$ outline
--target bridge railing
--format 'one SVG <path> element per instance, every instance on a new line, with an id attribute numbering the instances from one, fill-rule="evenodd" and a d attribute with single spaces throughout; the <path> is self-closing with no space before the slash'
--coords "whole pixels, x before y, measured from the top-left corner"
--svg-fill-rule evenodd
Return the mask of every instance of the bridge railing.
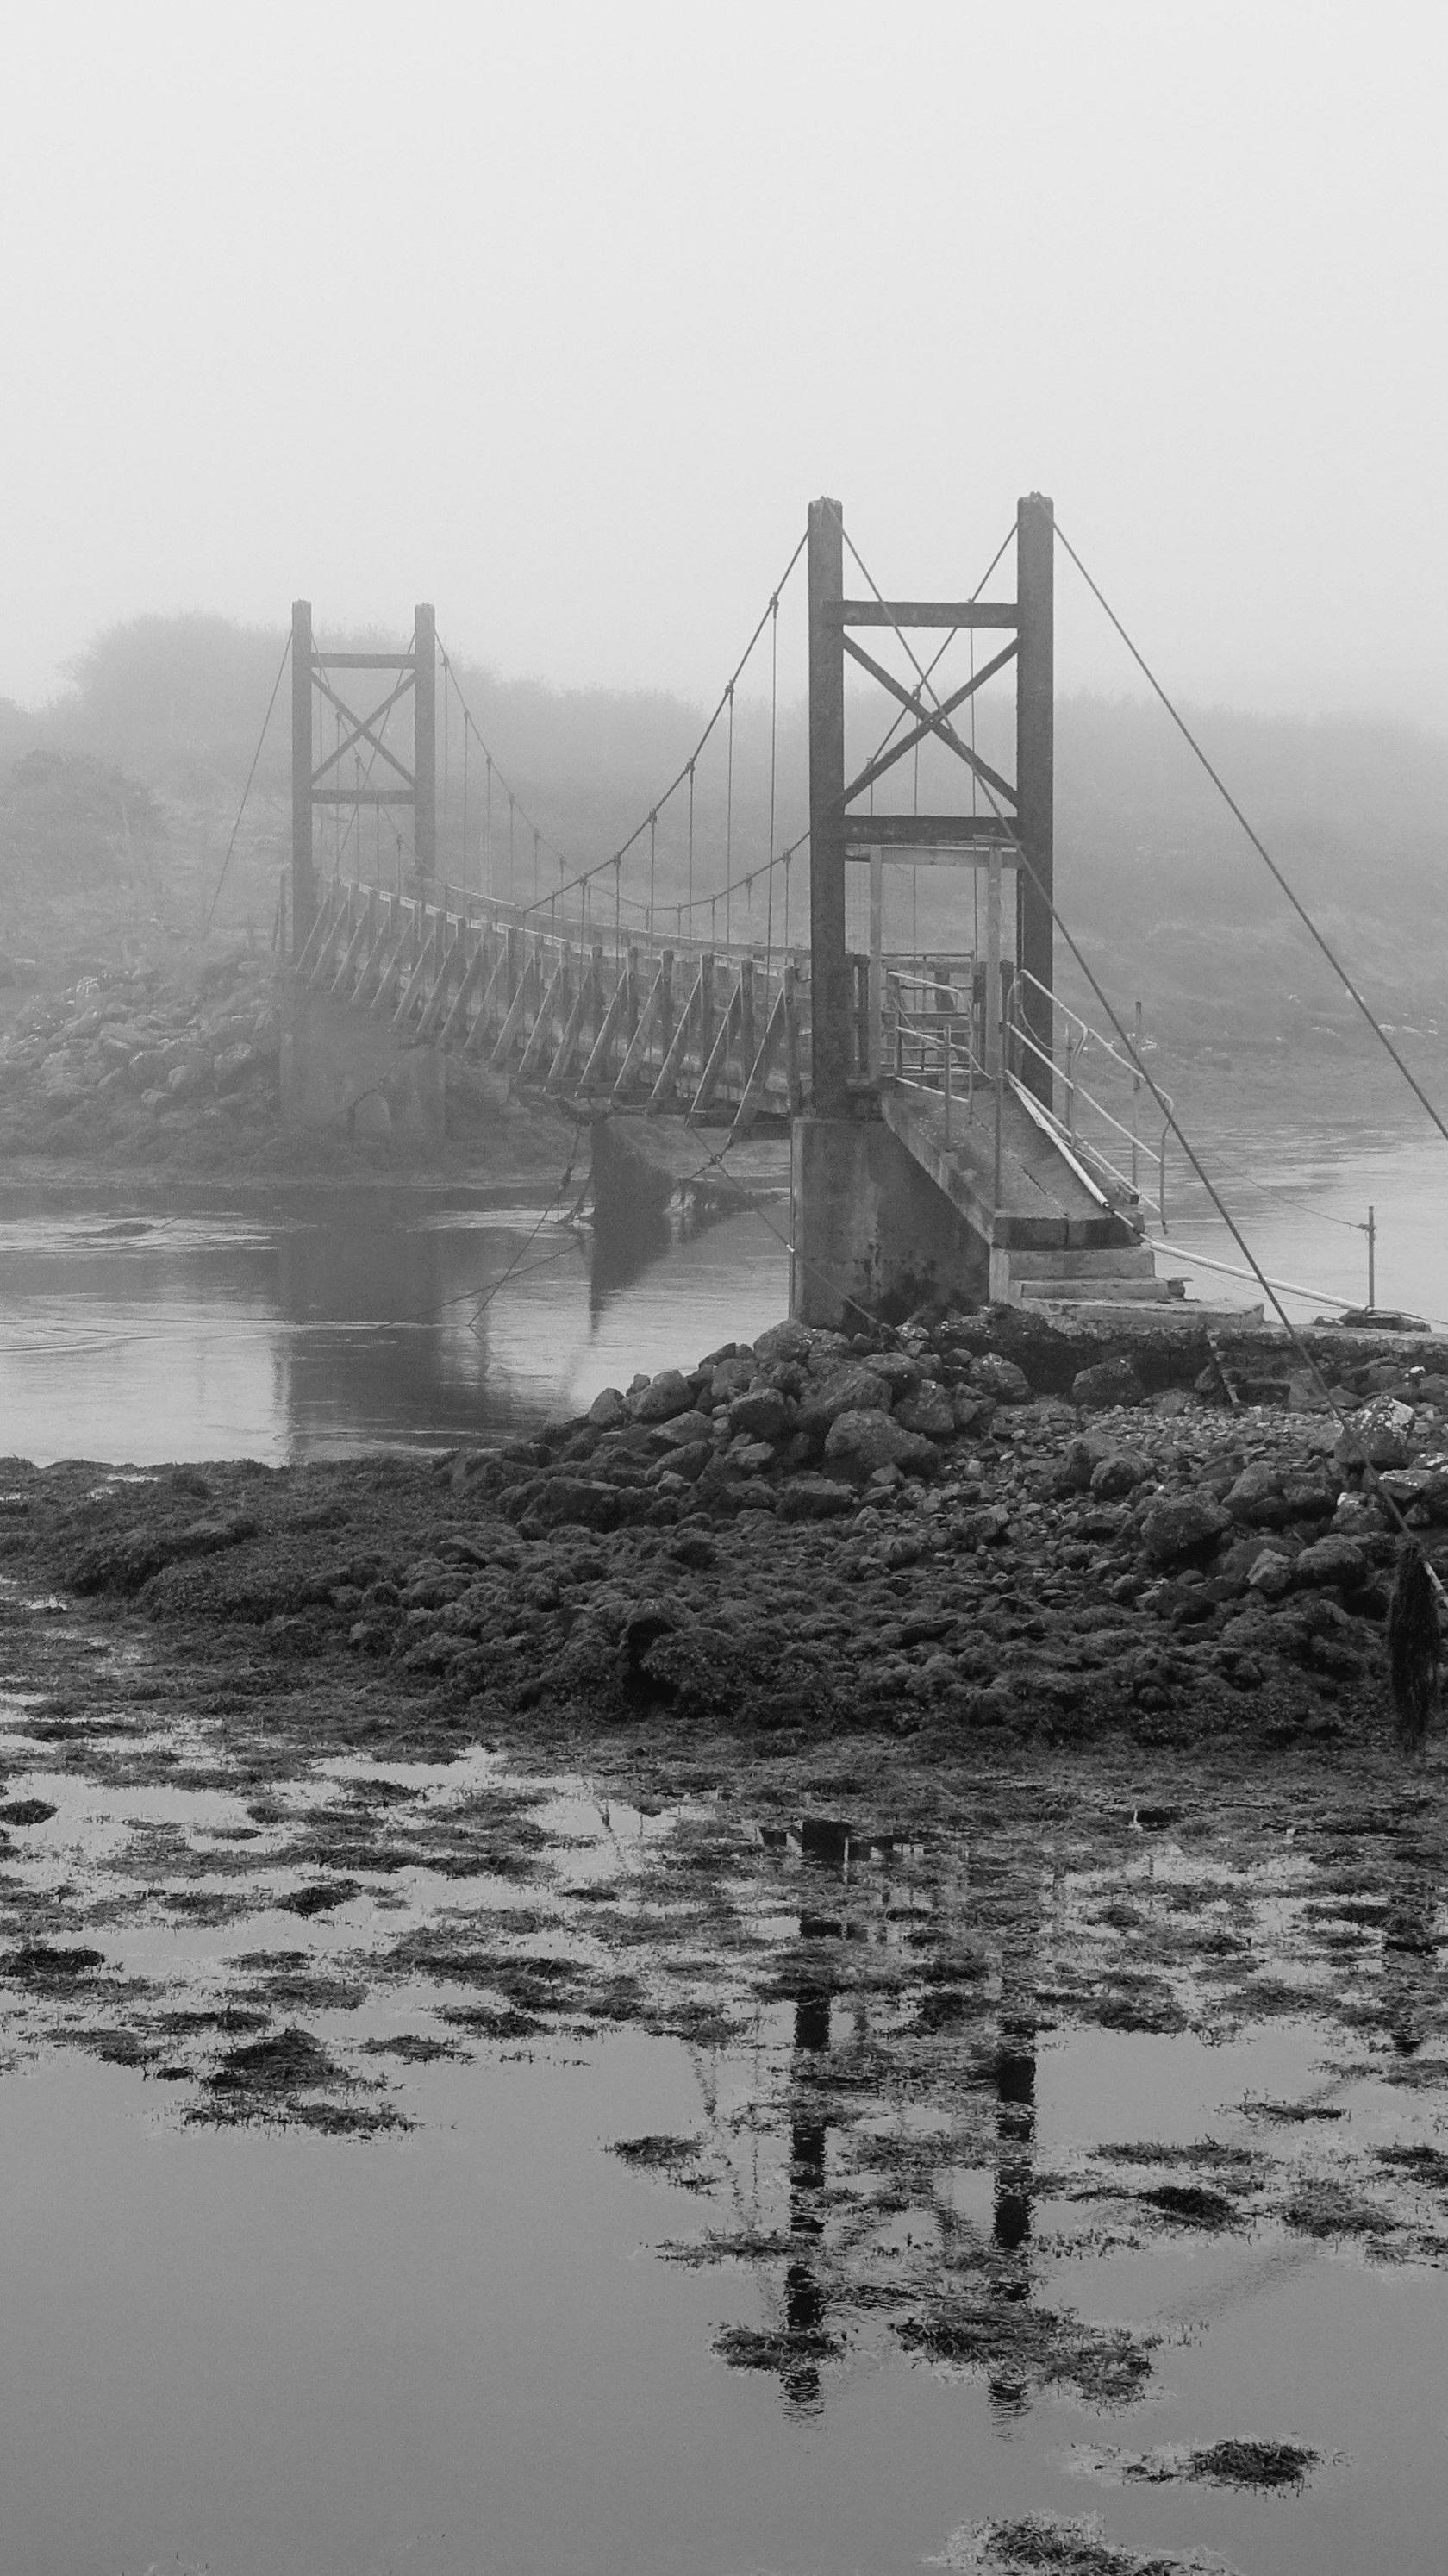
<path id="1" fill-rule="evenodd" d="M 1126 1198 L 1151 1210 L 1164 1225 L 1167 1188 L 1166 1152 L 1169 1129 L 1164 1121 L 1153 1142 L 1156 1106 L 1137 1062 L 1026 971 L 1018 979 L 1049 1005 L 1052 1045 L 1048 1055 L 1026 1028 L 1019 1010 L 1014 1014 L 1013 1041 L 1019 1062 L 1030 1056 L 1049 1069 L 1054 1087 L 1054 1118 L 1068 1144 L 1113 1198 Z M 1135 1048 L 1139 1060 L 1142 1045 L 1141 1008 L 1136 1004 Z M 1170 1094 L 1160 1094 L 1171 1110 Z"/>
<path id="2" fill-rule="evenodd" d="M 428 1043 L 544 1095 L 719 1120 L 730 1114 L 735 1132 L 746 1133 L 762 1114 L 798 1115 L 805 1106 L 809 1084 L 809 980 L 806 959 L 731 943 L 726 949 L 645 939 L 582 913 L 550 922 L 540 907 L 512 907 L 450 887 L 405 895 L 336 878 L 325 890 L 295 972 L 304 985 L 382 1018 L 404 1042 Z"/>

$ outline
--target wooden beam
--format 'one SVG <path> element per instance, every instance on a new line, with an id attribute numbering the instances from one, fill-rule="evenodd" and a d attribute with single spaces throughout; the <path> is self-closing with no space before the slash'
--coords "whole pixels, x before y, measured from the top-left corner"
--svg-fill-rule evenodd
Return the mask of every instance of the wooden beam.
<path id="1" fill-rule="evenodd" d="M 414 781 L 414 850 L 419 875 L 430 880 L 436 873 L 436 650 L 435 613 L 431 604 L 419 603 L 415 610 L 415 701 L 413 773 Z"/>
<path id="2" fill-rule="evenodd" d="M 970 630 L 1014 628 L 1021 622 L 1016 603 L 899 601 L 895 602 L 843 598 L 838 604 L 837 621 L 841 627 L 857 626 Z"/>
<path id="3" fill-rule="evenodd" d="M 810 505 L 808 523 L 808 618 L 810 917 L 814 1030 L 814 1106 L 820 1117 L 841 1118 L 849 1115 L 850 1000 L 846 959 L 842 805 L 844 779 L 843 556 L 842 510 L 838 501 L 822 497 Z"/>
<path id="4" fill-rule="evenodd" d="M 294 958 L 299 967 L 311 938 L 317 903 L 313 856 L 313 822 L 311 790 L 313 710 L 313 646 L 310 602 L 298 599 L 292 605 L 291 680 L 292 876 L 292 941 Z"/>
<path id="5" fill-rule="evenodd" d="M 992 816 L 881 813 L 844 817 L 843 830 L 847 854 L 877 847 L 885 850 L 934 847 L 963 848 L 975 842 L 990 844 L 1014 843 L 1010 824 Z"/>
<path id="6" fill-rule="evenodd" d="M 697 1014 L 702 1012 L 704 997 L 704 974 L 702 965 L 668 1045 L 660 1071 L 646 1104 L 645 1115 L 654 1115 L 672 1106 L 673 1092 L 688 1033 Z"/>
<path id="7" fill-rule="evenodd" d="M 621 1024 L 629 1008 L 636 967 L 636 951 L 630 950 L 630 963 L 619 972 L 614 990 L 580 1079 L 580 1091 L 587 1092 L 598 1084 L 607 1088 L 607 1061 Z"/>
<path id="8" fill-rule="evenodd" d="M 844 791 L 844 802 L 847 807 L 933 731 L 937 717 L 948 717 L 1016 657 L 1018 646 L 1014 638 L 972 677 L 945 699 L 926 720 L 918 723 L 867 765 Z"/>
<path id="9" fill-rule="evenodd" d="M 595 946 L 587 970 L 581 977 L 578 991 L 545 1080 L 545 1092 L 552 1092 L 563 1084 L 575 1053 L 589 1005 L 594 995 L 601 961 L 601 949 Z"/>
<path id="10" fill-rule="evenodd" d="M 920 690 L 909 690 L 847 634 L 843 638 L 843 651 L 911 714 L 920 714 L 925 729 L 941 742 L 1004 801 L 1015 806 L 1017 790 L 963 741 L 940 708 L 921 712 Z"/>
<path id="11" fill-rule="evenodd" d="M 666 1024 L 668 999 L 671 991 L 674 956 L 672 950 L 664 950 L 650 992 L 644 1003 L 612 1089 L 611 1097 L 616 1100 L 622 1097 L 646 1059 L 649 1041 L 655 1019 L 659 1020 L 662 1036 L 662 1052 L 667 1055 L 668 1035 Z"/>
<path id="12" fill-rule="evenodd" d="M 570 978 L 570 948 L 564 944 L 546 988 L 516 1072 L 515 1080 L 521 1082 L 530 1074 L 541 1057 L 550 1033 L 550 1020 L 555 1010 L 561 1009 L 566 1000 Z"/>
<path id="13" fill-rule="evenodd" d="M 425 982 L 437 937 L 437 926 L 429 925 L 414 967 L 393 1018 L 393 1029 L 402 1029 Z"/>
<path id="14" fill-rule="evenodd" d="M 308 788 L 311 805 L 366 806 L 411 806 L 415 800 L 411 789 L 383 789 L 356 786 L 349 788 Z"/>
<path id="15" fill-rule="evenodd" d="M 488 1061 L 490 1070 L 501 1070 L 514 1041 L 518 1027 L 524 1016 L 530 986 L 536 987 L 537 975 L 536 961 L 531 953 L 526 957 L 497 1040 Z"/>
<path id="16" fill-rule="evenodd" d="M 415 668 L 416 656 L 413 652 L 315 651 L 312 657 L 314 667 L 411 671 Z"/>
<path id="17" fill-rule="evenodd" d="M 726 1068 L 730 1042 L 741 1017 L 743 992 L 742 977 L 737 980 L 721 1016 L 719 1027 L 702 1068 L 694 1098 L 686 1115 L 691 1118 L 701 1115 L 710 1106 Z"/>
<path id="18" fill-rule="evenodd" d="M 484 931 L 479 936 L 473 955 L 466 967 L 456 995 L 440 1030 L 437 1042 L 440 1048 L 446 1048 L 460 1038 L 466 1042 L 468 1004 L 485 972 L 488 952 L 487 935 Z"/>
<path id="19" fill-rule="evenodd" d="M 459 923 L 451 940 L 445 947 L 432 992 L 426 1003 L 417 1032 L 418 1041 L 427 1040 L 444 1012 L 448 986 L 462 950 L 463 928 Z M 444 912 L 443 923 L 448 918 Z"/>
<path id="20" fill-rule="evenodd" d="M 1054 668 L 1054 518 L 1052 501 L 1035 493 L 1018 502 L 1018 578 L 1022 615 L 1017 686 L 1017 759 L 1019 830 L 1031 871 L 1017 870 L 1017 959 L 1043 990 L 1026 983 L 1022 996 L 1024 1027 L 1042 1056 L 1025 1049 L 1024 1081 L 1044 1107 L 1051 1108 L 1052 994 L 1054 985 L 1053 858 Z"/>
<path id="21" fill-rule="evenodd" d="M 730 1142 L 743 1138 L 751 1132 L 764 1099 L 771 1059 L 786 1037 L 786 995 L 783 983 L 768 1019 L 763 1039 L 749 1069 L 730 1134 Z"/>

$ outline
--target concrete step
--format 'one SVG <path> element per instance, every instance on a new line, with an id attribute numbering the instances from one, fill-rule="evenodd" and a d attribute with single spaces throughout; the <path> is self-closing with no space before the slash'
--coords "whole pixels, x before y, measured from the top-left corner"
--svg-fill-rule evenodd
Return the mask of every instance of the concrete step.
<path id="1" fill-rule="evenodd" d="M 1012 1281 L 1084 1282 L 1105 1279 L 1151 1279 L 1155 1276 L 1153 1249 L 1147 1242 L 1099 1247 L 1077 1247 L 1009 1249 L 1007 1253 Z"/>
<path id="2" fill-rule="evenodd" d="M 1137 1276 L 1116 1277 L 1108 1274 L 1085 1279 L 1013 1277 L 1011 1283 L 1012 1296 L 1021 1300 L 1082 1304 L 1108 1298 L 1114 1301 L 1163 1304 L 1172 1301 L 1172 1290 L 1168 1280 Z"/>

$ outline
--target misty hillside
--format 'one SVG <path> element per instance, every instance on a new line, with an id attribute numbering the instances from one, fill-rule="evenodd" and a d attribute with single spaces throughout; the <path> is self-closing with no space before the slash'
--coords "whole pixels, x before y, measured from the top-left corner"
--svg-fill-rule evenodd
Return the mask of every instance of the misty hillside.
<path id="1" fill-rule="evenodd" d="M 75 663 L 67 693 L 38 715 L 0 704 L 0 901 L 33 914 L 37 888 L 60 869 L 69 831 L 75 871 L 96 873 L 97 812 L 109 796 L 122 876 L 193 932 L 212 895 L 283 656 L 284 633 L 193 616 L 140 618 L 100 634 Z M 1340 1024 L 1351 1011 L 1205 774 L 1154 703 L 1077 695 L 1059 702 L 1057 729 L 1057 894 L 1063 915 L 1116 992 L 1181 1025 Z M 1433 1020 L 1448 965 L 1440 892 L 1448 872 L 1448 739 L 1404 726 L 1345 720 L 1310 724 L 1210 708 L 1189 715 L 1205 749 L 1299 892 L 1389 1018 Z M 649 898 L 649 809 L 692 753 L 708 710 L 667 693 L 562 690 L 464 665 L 455 679 L 479 730 L 466 745 L 458 691 L 440 684 L 438 749 L 443 865 L 454 882 L 483 884 L 488 783 L 479 735 L 498 763 L 490 789 L 493 886 L 526 902 L 607 855 L 645 821 L 618 881 L 626 919 Z M 696 896 L 760 869 L 768 851 L 771 750 L 768 708 L 741 695 L 736 705 L 731 775 L 727 726 L 718 726 L 696 769 L 693 866 Z M 289 693 L 280 687 L 217 918 L 268 927 L 289 842 Z M 967 879 L 923 868 L 909 885 L 909 931 L 924 943 L 969 944 Z M 803 707 L 782 709 L 773 748 L 776 850 L 796 837 L 805 822 L 806 749 Z M 370 816 L 355 830 L 326 818 L 321 862 L 391 883 L 406 854 Z M 686 895 L 689 809 L 682 791 L 660 816 L 654 837 L 654 894 L 663 919 Z M 936 754 L 892 801 L 959 801 L 945 754 Z M 1011 771 L 1009 706 L 981 701 L 979 749 Z M 730 899 L 730 929 L 763 935 L 764 873 Z M 791 883 L 791 938 L 808 922 L 804 859 Z M 49 772 L 54 811 L 32 763 L 39 752 L 89 766 Z M 891 873 L 895 928 L 904 940 L 907 869 Z M 595 900 L 611 919 L 614 877 L 606 872 Z M 852 705 L 851 753 L 870 748 Z M 331 644 L 381 643 L 379 636 L 326 637 Z"/>

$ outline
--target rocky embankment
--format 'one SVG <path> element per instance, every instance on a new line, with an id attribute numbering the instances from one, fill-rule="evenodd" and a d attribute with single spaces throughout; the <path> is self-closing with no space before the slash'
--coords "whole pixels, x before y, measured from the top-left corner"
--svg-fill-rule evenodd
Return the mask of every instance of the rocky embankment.
<path id="1" fill-rule="evenodd" d="M 504 1449 L 275 1471 L 243 1464 L 124 1480 L 72 1464 L 41 1473 L 12 1463 L 3 1523 L 7 1553 L 74 1594 L 141 1608 L 260 1693 L 288 1669 L 288 1723 L 304 1726 L 309 1673 L 354 1673 L 357 1716 L 326 1721 L 359 1738 L 502 1739 L 523 1729 L 699 1728 L 798 1745 L 820 1735 L 868 1729 L 966 1748 L 972 1740 L 1084 1743 L 1119 1731 L 1151 1743 L 1247 1737 L 1269 1746 L 1388 1738 L 1382 1627 L 1398 1538 L 1387 1496 L 1433 1548 L 1448 1516 L 1447 1377 L 1412 1356 L 1352 1356 L 1352 1335 L 1322 1336 L 1347 1428 L 1281 1376 L 1275 1402 L 1241 1399 L 1242 1368 L 1211 1361 L 1196 1385 L 1142 1383 L 1196 1354 L 1167 1335 L 1077 1369 L 1063 1390 L 1038 1384 L 1004 1345 L 1022 1328 L 995 1309 L 873 1343 L 789 1325 L 598 1399 L 586 1416 Z M 1035 1333 L 1038 1372 L 1056 1377 L 1074 1354 L 1062 1337 Z"/>
<path id="2" fill-rule="evenodd" d="M 15 1154 L 147 1162 L 180 1158 L 202 1165 L 235 1160 L 239 1151 L 273 1135 L 278 1124 L 281 1020 L 271 959 L 243 951 L 181 977 L 159 967 L 99 972 L 29 1005 L 0 1044 L 0 1150 Z"/>
<path id="3" fill-rule="evenodd" d="M 78 1168 L 103 1169 L 108 1186 L 119 1176 L 213 1175 L 251 1182 L 302 1175 L 344 1180 L 418 1178 L 415 1145 L 377 1132 L 365 1118 L 339 1117 L 333 1126 L 300 1130 L 282 1116 L 281 1059 L 288 982 L 269 955 L 243 948 L 219 958 L 167 968 L 96 969 L 71 986 L 30 1002 L 0 1040 L 0 1155 L 55 1164 L 70 1183 Z M 446 1140 L 430 1161 L 433 1176 L 482 1181 L 555 1174 L 574 1143 L 574 1130 L 553 1111 L 505 1101 L 472 1070 L 449 1080 Z"/>

